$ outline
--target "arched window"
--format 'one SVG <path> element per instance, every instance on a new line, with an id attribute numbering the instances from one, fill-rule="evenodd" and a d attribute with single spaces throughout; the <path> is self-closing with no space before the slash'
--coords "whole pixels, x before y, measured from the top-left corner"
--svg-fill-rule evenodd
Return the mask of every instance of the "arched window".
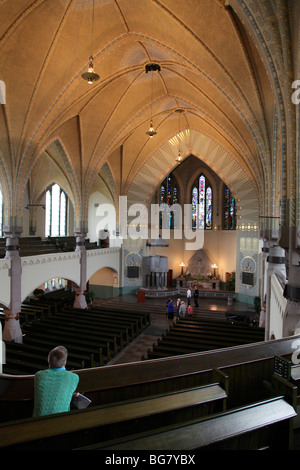
<path id="1" fill-rule="evenodd" d="M 67 197 L 64 191 L 57 184 L 53 184 L 46 192 L 46 203 L 45 226 L 45 236 L 66 236 L 67 208 Z"/>
<path id="2" fill-rule="evenodd" d="M 201 229 L 208 229 L 208 230 L 212 228 L 212 217 L 213 199 L 213 195 L 211 186 L 204 175 L 202 173 L 193 186 L 192 191 L 192 229 L 195 230 L 196 228 Z"/>
<path id="3" fill-rule="evenodd" d="M 178 188 L 176 184 L 175 184 L 171 175 L 169 175 L 164 181 L 161 185 L 160 190 L 160 228 L 174 228 L 174 214 L 171 210 L 166 219 L 166 224 L 167 222 L 168 227 L 163 227 L 163 221 L 166 215 L 165 210 L 167 205 L 169 209 L 173 205 L 179 203 Z"/>
<path id="4" fill-rule="evenodd" d="M 226 230 L 236 230 L 237 222 L 237 208 L 235 199 L 233 195 L 227 186 L 224 186 L 224 190 L 223 199 L 224 203 L 223 220 L 223 229 Z"/>

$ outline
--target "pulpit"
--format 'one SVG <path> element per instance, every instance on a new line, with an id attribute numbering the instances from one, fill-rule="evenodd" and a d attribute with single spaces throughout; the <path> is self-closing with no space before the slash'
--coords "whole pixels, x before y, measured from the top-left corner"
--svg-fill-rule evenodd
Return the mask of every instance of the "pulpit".
<path id="1" fill-rule="evenodd" d="M 143 264 L 144 286 L 147 288 L 162 290 L 163 289 L 167 289 L 168 271 L 168 257 L 164 256 L 157 255 L 155 256 L 148 256 L 143 258 Z"/>

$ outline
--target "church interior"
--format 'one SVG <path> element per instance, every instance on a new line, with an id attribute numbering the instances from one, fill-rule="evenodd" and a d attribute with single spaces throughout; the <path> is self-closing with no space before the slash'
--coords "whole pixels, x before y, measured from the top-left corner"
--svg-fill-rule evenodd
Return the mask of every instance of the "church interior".
<path id="1" fill-rule="evenodd" d="M 300 1 L 291 0 L 1 0 L 0 7 L 0 329 L 2 337 L 0 353 L 0 446 L 3 450 L 66 449 L 91 450 L 251 450 L 298 449 L 300 390 L 300 146 Z M 32 418 L 35 373 L 46 368 L 48 351 L 61 343 L 68 348 L 68 369 L 79 375 L 79 388 L 91 401 L 89 408 Z"/>

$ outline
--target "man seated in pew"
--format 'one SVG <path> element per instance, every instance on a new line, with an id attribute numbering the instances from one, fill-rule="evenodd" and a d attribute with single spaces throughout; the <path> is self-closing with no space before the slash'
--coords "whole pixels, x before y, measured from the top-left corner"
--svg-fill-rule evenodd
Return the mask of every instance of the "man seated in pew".
<path id="1" fill-rule="evenodd" d="M 74 395 L 79 395 L 76 391 L 79 381 L 79 376 L 75 373 L 66 370 L 66 366 L 68 353 L 66 348 L 63 346 L 58 346 L 49 352 L 48 359 L 49 368 L 44 370 L 39 371 L 35 374 L 34 381 L 34 404 L 33 417 L 53 414 L 63 412 L 70 411 L 70 405 Z"/>

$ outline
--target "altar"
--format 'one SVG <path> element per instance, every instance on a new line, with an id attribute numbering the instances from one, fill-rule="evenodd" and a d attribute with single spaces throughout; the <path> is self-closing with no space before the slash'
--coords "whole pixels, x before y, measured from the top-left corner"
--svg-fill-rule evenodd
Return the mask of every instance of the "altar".
<path id="1" fill-rule="evenodd" d="M 220 280 L 218 279 L 190 279 L 183 276 L 179 276 L 181 277 L 176 278 L 176 288 L 177 290 L 181 288 L 189 288 L 194 291 L 197 285 L 198 290 L 220 290 Z"/>

